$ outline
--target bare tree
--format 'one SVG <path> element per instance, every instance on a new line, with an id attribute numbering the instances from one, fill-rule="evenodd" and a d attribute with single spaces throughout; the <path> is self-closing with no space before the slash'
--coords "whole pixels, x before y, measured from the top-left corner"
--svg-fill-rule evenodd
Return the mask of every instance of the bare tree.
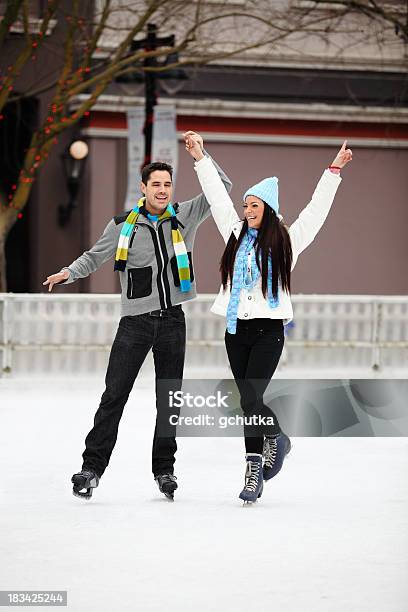
<path id="1" fill-rule="evenodd" d="M 406 43 L 408 42 L 408 3 L 404 0 L 389 0 L 385 2 L 378 0 L 311 0 L 305 8 L 310 15 L 311 9 L 326 9 L 328 12 L 328 18 L 332 19 L 334 15 L 333 11 L 337 11 L 341 10 L 343 15 L 349 15 L 353 13 L 367 17 L 371 21 L 380 24 L 385 27 L 390 26 L 393 30 L 396 36 L 400 38 Z"/>
<path id="2" fill-rule="evenodd" d="M 398 35 L 407 35 L 406 17 L 381 8 L 380 3 L 373 0 L 318 1 L 306 2 L 290 0 L 227 0 L 215 3 L 202 0 L 138 0 L 126 2 L 119 0 L 96 0 L 92 2 L 48 0 L 35 33 L 30 29 L 30 4 L 28 0 L 7 1 L 3 19 L 0 23 L 0 51 L 8 41 L 10 29 L 18 23 L 23 33 L 19 47 L 8 67 L 0 75 L 0 121 L 6 104 L 25 96 L 35 96 L 47 92 L 50 100 L 48 111 L 33 134 L 12 193 L 0 198 L 0 291 L 6 291 L 6 268 L 4 248 L 7 235 L 26 205 L 34 182 L 62 133 L 76 124 L 87 114 L 112 81 L 118 77 L 135 71 L 162 70 L 160 66 L 146 67 L 144 60 L 150 57 L 165 58 L 171 54 L 179 54 L 180 59 L 167 65 L 166 69 L 179 66 L 205 64 L 237 56 L 243 60 L 257 49 L 262 49 L 267 54 L 293 44 L 302 36 L 328 36 L 338 25 L 340 19 L 356 11 L 393 26 Z M 14 92 L 14 87 L 21 73 L 29 71 L 31 63 L 40 52 L 54 52 L 60 59 L 58 71 L 44 77 L 44 82 L 35 83 L 23 91 Z M 142 36 L 148 22 L 154 22 L 160 30 L 175 32 L 177 43 L 173 46 L 152 50 L 140 49 L 130 53 L 132 41 Z M 80 94 L 84 94 L 75 110 L 71 110 L 73 101 Z M 51 35 L 46 35 L 53 20 L 59 25 Z M 54 38 L 58 46 L 52 47 Z"/>
<path id="3" fill-rule="evenodd" d="M 143 61 L 148 57 L 164 57 L 178 53 L 181 60 L 166 65 L 166 69 L 182 65 L 205 64 L 244 53 L 251 49 L 275 44 L 300 27 L 300 16 L 291 27 L 283 19 L 276 19 L 276 13 L 265 16 L 252 0 L 236 4 L 227 0 L 214 6 L 200 0 L 193 0 L 190 4 L 180 0 L 141 0 L 126 3 L 118 1 L 102 0 L 91 4 L 74 0 L 67 4 L 59 0 L 49 0 L 42 16 L 40 26 L 34 34 L 30 30 L 29 1 L 8 1 L 4 16 L 0 24 L 0 49 L 5 47 L 11 29 L 17 22 L 22 26 L 23 36 L 19 49 L 9 66 L 1 75 L 0 96 L 0 116 L 6 104 L 26 96 L 34 96 L 48 91 L 50 98 L 48 111 L 33 134 L 12 193 L 0 202 L 0 291 L 6 291 L 6 267 L 4 247 L 7 236 L 27 202 L 38 172 L 46 162 L 60 135 L 83 118 L 114 79 L 129 72 L 163 69 L 159 67 L 146 68 Z M 56 20 L 64 25 L 62 46 L 60 30 L 59 47 L 53 51 L 62 55 L 58 73 L 50 75 L 45 83 L 37 84 L 22 92 L 14 93 L 15 82 L 24 70 L 29 71 L 31 62 L 44 47 L 51 53 L 53 35 L 46 36 L 51 20 Z M 129 51 L 132 41 L 143 34 L 146 24 L 153 21 L 159 26 L 175 29 L 177 42 L 174 46 L 152 50 Z M 73 112 L 69 105 L 75 97 L 84 93 L 88 95 Z M 115 48 L 104 49 L 104 42 L 114 32 Z M 217 44 L 216 36 L 229 32 L 229 43 L 225 37 L 223 44 Z M 98 9 L 90 15 L 85 14 L 92 4 Z M 247 37 L 249 27 L 253 33 Z"/>

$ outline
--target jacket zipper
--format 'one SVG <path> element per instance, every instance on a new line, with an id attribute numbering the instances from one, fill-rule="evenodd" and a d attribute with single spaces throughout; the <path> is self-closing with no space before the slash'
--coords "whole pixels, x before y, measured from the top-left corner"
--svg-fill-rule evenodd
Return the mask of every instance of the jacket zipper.
<path id="1" fill-rule="evenodd" d="M 129 269 L 128 273 L 130 285 L 130 296 L 132 299 L 133 293 L 133 277 L 130 270 Z"/>
<path id="2" fill-rule="evenodd" d="M 155 237 L 154 241 L 155 247 L 155 251 L 159 251 L 158 252 L 160 256 L 161 270 L 158 265 L 157 281 L 159 292 L 159 297 L 162 307 L 171 307 L 171 301 L 167 298 L 166 300 L 166 292 L 164 276 L 165 272 L 165 258 L 161 246 L 159 232 L 159 227 L 158 223 L 153 227 L 148 223 L 143 221 L 139 224 L 145 224 L 149 229 Z M 134 228 L 129 245 L 129 249 L 132 247 L 134 238 L 136 233 Z M 160 297 L 161 293 L 163 296 L 163 305 Z M 160 221 L 160 224 L 168 220 L 167 219 Z M 133 292 L 133 283 L 131 289 Z M 159 280 L 160 282 L 160 288 L 159 285 Z M 156 255 L 157 258 L 157 252 Z"/>
<path id="3" fill-rule="evenodd" d="M 154 245 L 158 270 L 157 275 L 157 283 L 160 306 L 162 309 L 166 308 L 166 295 L 164 287 L 163 279 L 164 259 L 163 254 L 161 250 L 158 235 L 158 230 L 148 223 L 143 221 L 139 222 L 138 220 L 137 224 L 144 225 L 148 228 L 152 235 L 153 243 Z M 129 245 L 129 249 L 131 248 L 136 231 L 134 229 Z M 157 259 L 159 254 L 160 259 L 161 260 Z M 160 267 L 162 268 L 160 271 Z"/>
<path id="4" fill-rule="evenodd" d="M 161 247 L 160 242 L 158 231 L 158 224 L 157 222 L 154 228 L 154 229 L 156 233 L 156 237 L 158 248 L 160 255 L 162 267 L 161 273 L 161 280 L 164 299 L 166 306 L 169 307 L 168 302 L 166 305 L 166 294 L 164 284 L 164 272 L 165 262 L 163 254 Z"/>
<path id="5" fill-rule="evenodd" d="M 163 226 L 164 220 L 158 228 L 159 239 L 161 244 L 164 255 L 165 263 L 163 270 L 163 280 L 166 298 L 167 298 L 167 306 L 169 309 L 172 305 L 171 296 L 171 290 L 167 273 L 170 265 L 171 267 L 169 255 L 167 250 L 165 238 L 164 233 Z"/>

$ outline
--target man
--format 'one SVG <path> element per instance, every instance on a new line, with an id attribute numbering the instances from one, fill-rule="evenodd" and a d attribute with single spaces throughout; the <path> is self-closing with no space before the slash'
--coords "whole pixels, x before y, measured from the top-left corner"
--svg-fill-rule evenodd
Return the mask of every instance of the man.
<path id="1" fill-rule="evenodd" d="M 144 196 L 133 210 L 115 217 L 108 223 L 102 236 L 90 250 L 85 252 L 69 266 L 58 273 L 47 277 L 45 283 L 51 291 L 54 284 L 73 282 L 94 272 L 107 260 L 115 256 L 115 269 L 120 273 L 122 314 L 111 351 L 106 377 L 106 387 L 94 420 L 94 426 L 86 438 L 82 470 L 72 477 L 74 495 L 89 499 L 107 466 L 116 441 L 119 423 L 130 392 L 140 369 L 149 351 L 153 351 L 156 382 L 156 403 L 157 413 L 152 452 L 152 471 L 161 492 L 172 500 L 177 486 L 174 467 L 176 449 L 175 427 L 169 429 L 168 412 L 169 408 L 168 391 L 181 389 L 185 352 L 185 320 L 181 304 L 196 297 L 192 252 L 197 227 L 210 213 L 208 202 L 203 194 L 185 202 L 172 206 L 172 167 L 157 161 L 145 167 L 142 172 L 141 190 Z M 229 192 L 233 186 L 222 170 L 218 169 L 221 178 Z M 184 137 L 193 136 L 199 138 L 202 146 L 202 138 L 193 132 L 187 132 Z"/>

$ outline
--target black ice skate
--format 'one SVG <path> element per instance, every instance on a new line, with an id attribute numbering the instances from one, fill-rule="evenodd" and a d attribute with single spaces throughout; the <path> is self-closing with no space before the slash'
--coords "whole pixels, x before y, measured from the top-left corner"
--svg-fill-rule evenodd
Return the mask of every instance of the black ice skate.
<path id="1" fill-rule="evenodd" d="M 93 488 L 97 487 L 99 483 L 99 478 L 97 474 L 93 471 L 89 470 L 82 470 L 81 472 L 73 475 L 71 481 L 73 484 L 73 495 L 89 500 L 92 496 Z"/>
<path id="2" fill-rule="evenodd" d="M 156 476 L 155 480 L 159 488 L 160 492 L 162 492 L 169 500 L 174 501 L 174 492 L 177 488 L 177 481 L 176 483 L 177 478 L 172 474 L 162 474 Z"/>

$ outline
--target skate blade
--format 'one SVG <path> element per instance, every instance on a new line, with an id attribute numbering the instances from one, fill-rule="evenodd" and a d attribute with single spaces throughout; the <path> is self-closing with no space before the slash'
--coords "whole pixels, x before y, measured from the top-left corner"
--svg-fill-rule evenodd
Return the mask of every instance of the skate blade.
<path id="1" fill-rule="evenodd" d="M 174 502 L 174 493 L 164 493 L 165 497 L 170 501 Z"/>
<path id="2" fill-rule="evenodd" d="M 86 491 L 82 491 L 81 489 L 76 489 L 74 486 L 73 491 L 73 495 L 80 498 L 87 500 L 90 500 L 92 496 L 93 491 L 92 488 L 87 489 Z"/>
<path id="3" fill-rule="evenodd" d="M 253 500 L 243 500 L 243 506 L 250 506 L 255 504 L 260 500 L 262 493 L 262 492 L 258 495 L 257 499 Z M 241 497 L 240 499 L 242 499 Z"/>

